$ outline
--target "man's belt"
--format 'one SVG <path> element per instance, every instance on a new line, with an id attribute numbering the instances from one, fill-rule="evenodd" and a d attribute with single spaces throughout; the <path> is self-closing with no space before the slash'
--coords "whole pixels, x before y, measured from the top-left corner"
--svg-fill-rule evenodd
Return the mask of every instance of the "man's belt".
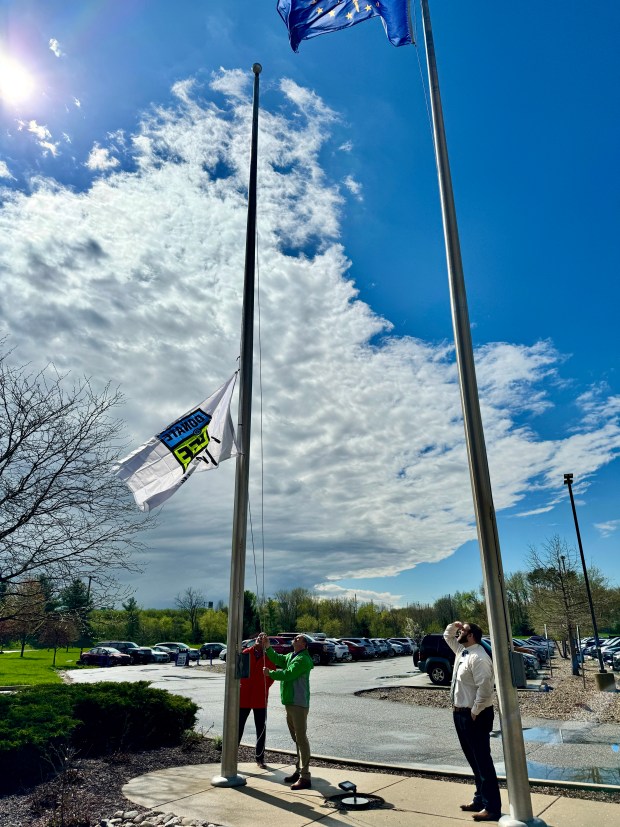
<path id="1" fill-rule="evenodd" d="M 471 712 L 471 708 L 467 707 L 453 706 L 453 711 L 456 712 Z"/>

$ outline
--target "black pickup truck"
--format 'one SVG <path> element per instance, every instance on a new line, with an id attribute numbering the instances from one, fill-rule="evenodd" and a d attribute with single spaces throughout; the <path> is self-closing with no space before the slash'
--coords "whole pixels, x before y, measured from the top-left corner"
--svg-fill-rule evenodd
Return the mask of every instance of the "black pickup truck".
<path id="1" fill-rule="evenodd" d="M 308 651 L 315 665 L 324 664 L 330 664 L 334 662 L 335 658 L 335 645 L 325 640 L 317 640 L 310 635 L 303 633 L 308 642 Z M 301 633 L 283 632 L 278 632 L 277 637 L 286 639 L 291 641 Z"/>

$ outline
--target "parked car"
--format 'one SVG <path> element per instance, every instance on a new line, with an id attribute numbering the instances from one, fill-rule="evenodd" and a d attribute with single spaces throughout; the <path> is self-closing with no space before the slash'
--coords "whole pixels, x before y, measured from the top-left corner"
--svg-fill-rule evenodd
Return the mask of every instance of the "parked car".
<path id="1" fill-rule="evenodd" d="M 375 643 L 374 639 L 364 638 L 361 639 L 365 642 L 372 654 L 371 657 L 378 658 L 380 654 L 380 650 L 379 646 Z"/>
<path id="2" fill-rule="evenodd" d="M 610 646 L 620 642 L 620 637 L 614 637 L 605 639 L 599 638 L 601 654 L 604 656 L 605 650 Z M 593 659 L 598 659 L 598 654 L 595 642 L 594 644 L 586 648 L 583 653 L 585 657 L 589 657 Z"/>
<path id="3" fill-rule="evenodd" d="M 346 645 L 353 660 L 359 660 L 367 658 L 369 656 L 365 645 L 364 644 L 347 639 L 340 639 L 339 643 Z"/>
<path id="4" fill-rule="evenodd" d="M 388 640 L 387 642 L 393 651 L 394 655 L 401 655 L 405 654 L 404 649 L 402 644 Z"/>
<path id="5" fill-rule="evenodd" d="M 171 653 L 160 648 L 156 647 L 140 647 L 139 651 L 140 663 L 168 663 L 171 659 Z"/>
<path id="6" fill-rule="evenodd" d="M 326 640 L 322 641 L 315 640 L 311 635 L 304 634 L 308 642 L 308 651 L 315 665 L 324 664 L 326 665 L 332 663 L 335 659 L 335 649 L 334 644 Z M 281 632 L 276 636 L 282 639 L 291 641 L 301 633 L 293 632 Z"/>
<path id="7" fill-rule="evenodd" d="M 362 647 L 364 651 L 363 657 L 367 658 L 371 658 L 375 657 L 375 648 L 373 644 L 366 638 L 352 637 L 347 637 L 346 641 Z"/>
<path id="8" fill-rule="evenodd" d="M 291 640 L 278 637 L 279 636 L 269 636 L 269 645 L 277 654 L 287 654 L 293 651 L 293 646 Z M 243 641 L 241 645 L 242 649 L 248 648 L 254 644 L 256 640 L 256 636 Z"/>
<path id="9" fill-rule="evenodd" d="M 188 661 L 198 661 L 200 655 L 199 650 L 188 647 L 186 644 L 177 642 L 161 642 L 155 645 L 162 646 L 169 650 L 175 654 L 175 663 L 179 652 L 186 652 L 188 655 Z"/>
<path id="10" fill-rule="evenodd" d="M 226 644 L 218 642 L 208 642 L 202 644 L 199 650 L 200 656 L 201 658 L 210 660 L 219 658 L 219 655 L 222 650 L 226 648 Z"/>
<path id="11" fill-rule="evenodd" d="M 524 666 L 525 670 L 526 678 L 531 679 L 538 677 L 538 672 L 540 665 L 538 659 L 535 657 L 526 653 L 523 653 Z"/>
<path id="12" fill-rule="evenodd" d="M 414 646 L 409 638 L 399 638 L 393 637 L 387 640 L 390 643 L 394 643 L 399 644 L 402 648 L 402 654 L 412 655 L 414 651 Z"/>
<path id="13" fill-rule="evenodd" d="M 352 660 L 352 656 L 347 645 L 335 639 L 330 638 L 326 638 L 326 641 L 333 644 L 335 648 L 335 660 L 339 662 L 348 662 Z"/>
<path id="14" fill-rule="evenodd" d="M 132 662 L 130 656 L 121 652 L 113 647 L 105 646 L 97 646 L 86 652 L 82 653 L 78 661 L 79 664 L 86 665 L 93 665 L 103 667 L 122 665 L 130 665 Z"/>
<path id="15" fill-rule="evenodd" d="M 225 662 L 226 660 L 227 652 L 227 648 L 224 648 L 224 649 L 220 651 L 219 658 L 221 660 Z"/>
<path id="16" fill-rule="evenodd" d="M 452 676 L 452 668 L 455 658 L 455 654 L 445 641 L 442 634 L 434 633 L 423 636 L 420 647 L 418 666 L 421 672 L 426 672 L 434 685 L 446 685 L 450 683 Z"/>
<path id="17" fill-rule="evenodd" d="M 534 646 L 527 646 L 523 640 L 519 639 L 513 638 L 512 642 L 514 651 L 521 652 L 521 653 L 530 655 L 536 658 L 539 666 L 542 662 L 542 657 Z"/>
<path id="18" fill-rule="evenodd" d="M 539 655 L 539 659 L 541 659 L 541 663 L 545 663 L 549 662 L 550 658 L 554 656 L 554 642 L 550 640 L 545 640 L 541 641 L 530 637 L 524 642 L 528 646 L 534 646 L 540 654 Z"/>
<path id="19" fill-rule="evenodd" d="M 612 665 L 613 671 L 619 671 L 620 673 L 620 652 L 618 652 L 614 654 L 612 661 Z"/>
<path id="20" fill-rule="evenodd" d="M 603 652 L 603 658 L 604 662 L 613 663 L 613 658 L 616 653 L 620 652 L 620 645 L 616 644 L 605 648 Z"/>
<path id="21" fill-rule="evenodd" d="M 372 641 L 378 649 L 378 657 L 394 657 L 394 651 L 385 639 L 379 638 L 372 639 Z"/>
<path id="22" fill-rule="evenodd" d="M 122 653 L 130 656 L 131 662 L 133 664 L 142 663 L 146 662 L 141 652 L 141 648 L 137 643 L 130 641 L 108 640 L 104 641 L 101 641 L 96 644 L 99 647 L 110 647 L 115 649 Z"/>
<path id="23" fill-rule="evenodd" d="M 453 665 L 455 658 L 455 654 L 443 638 L 443 634 L 433 633 L 424 636 L 420 644 L 419 667 L 420 671 L 427 673 L 432 683 L 439 685 L 446 685 L 450 683 L 452 676 Z M 491 646 L 488 641 L 483 638 L 481 644 L 492 658 Z"/>

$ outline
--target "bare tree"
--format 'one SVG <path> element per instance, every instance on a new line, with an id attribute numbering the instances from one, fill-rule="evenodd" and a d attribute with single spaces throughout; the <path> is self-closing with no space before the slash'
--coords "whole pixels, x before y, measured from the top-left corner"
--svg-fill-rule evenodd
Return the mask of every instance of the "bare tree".
<path id="1" fill-rule="evenodd" d="M 178 608 L 186 612 L 191 626 L 191 634 L 192 642 L 197 642 L 200 638 L 200 632 L 199 619 L 201 610 L 205 608 L 206 602 L 204 596 L 201 591 L 188 587 L 183 593 L 176 596 L 175 601 Z"/>
<path id="2" fill-rule="evenodd" d="M 138 568 L 131 562 L 131 551 L 139 546 L 135 534 L 146 525 L 123 484 L 109 470 L 124 446 L 120 442 L 123 424 L 112 416 L 123 397 L 108 385 L 97 394 L 87 379 L 71 384 L 51 366 L 37 373 L 8 364 L 6 353 L 0 356 L 0 620 L 10 594 L 19 592 L 18 584 L 44 575 L 60 588 L 77 578 L 92 579 L 101 593 L 115 585 L 114 570 Z"/>
<path id="3" fill-rule="evenodd" d="M 538 552 L 535 547 L 530 547 L 528 558 L 529 570 L 527 576 L 531 589 L 530 615 L 538 628 L 544 624 L 563 640 L 568 640 L 573 668 L 573 674 L 578 675 L 575 636 L 576 623 L 586 616 L 578 611 L 583 608 L 581 594 L 583 590 L 582 581 L 578 574 L 576 553 L 558 535 L 554 535 L 543 546 L 543 553 Z"/>

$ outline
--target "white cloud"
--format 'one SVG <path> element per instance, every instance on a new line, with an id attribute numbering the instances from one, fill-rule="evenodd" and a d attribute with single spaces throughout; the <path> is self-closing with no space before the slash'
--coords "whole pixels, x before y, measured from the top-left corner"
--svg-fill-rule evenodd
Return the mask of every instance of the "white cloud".
<path id="1" fill-rule="evenodd" d="M 600 523 L 594 523 L 595 527 L 604 538 L 608 537 L 620 528 L 620 520 L 616 519 Z"/>
<path id="2" fill-rule="evenodd" d="M 292 115 L 262 109 L 259 173 L 258 259 L 261 287 L 261 412 L 256 381 L 250 482 L 253 515 L 263 502 L 267 593 L 290 585 L 336 584 L 337 579 L 393 575 L 425 561 L 439 561 L 475 535 L 454 356 L 452 346 L 393 335 L 390 324 L 360 300 L 348 274 L 349 263 L 339 241 L 341 200 L 336 182 L 327 180 L 319 162 L 334 115 L 315 94 L 285 80 L 281 86 Z M 157 110 L 125 144 L 137 164 L 135 174 L 114 168 L 109 148 L 95 146 L 87 163 L 110 172 L 82 194 L 42 179 L 31 195 L 18 194 L 0 210 L 0 265 L 4 271 L 0 323 L 21 361 L 55 362 L 60 370 L 121 383 L 128 400 L 123 412 L 134 448 L 223 380 L 237 364 L 245 241 L 250 87 L 237 72 L 222 72 L 212 85 L 230 99 L 224 111 L 196 103 L 188 86 L 179 86 L 182 107 Z M 618 411 L 602 393 L 590 403 L 597 417 L 584 424 L 575 410 L 575 429 L 552 440 L 540 438 L 531 423 L 548 412 L 563 359 L 548 341 L 530 345 L 490 343 L 476 354 L 496 508 L 505 509 L 522 502 L 533 487 L 548 506 L 556 495 L 558 473 L 577 466 L 586 481 L 620 450 Z M 226 462 L 219 471 L 195 479 L 168 503 L 149 542 L 149 600 L 169 601 L 203 569 L 211 594 L 227 594 L 235 464 Z"/>
<path id="3" fill-rule="evenodd" d="M 61 50 L 59 42 L 56 38 L 51 38 L 49 41 L 49 47 L 56 57 L 59 58 L 64 56 L 64 52 Z"/>
<path id="4" fill-rule="evenodd" d="M 357 181 L 350 175 L 345 178 L 343 182 L 346 188 L 359 200 L 363 200 L 362 191 L 362 186 L 360 182 Z"/>
<path id="5" fill-rule="evenodd" d="M 396 608 L 402 605 L 403 599 L 403 595 L 395 595 L 388 592 L 381 592 L 365 589 L 347 589 L 339 586 L 333 583 L 323 583 L 314 585 L 314 592 L 320 597 L 325 598 L 334 598 L 350 600 L 357 600 L 359 604 L 371 602 L 381 605 L 385 605 Z"/>
<path id="6" fill-rule="evenodd" d="M 14 179 L 14 177 L 11 173 L 5 161 L 0 160 L 0 178 Z"/>
<path id="7" fill-rule="evenodd" d="M 26 130 L 34 136 L 38 144 L 43 150 L 44 155 L 50 154 L 55 157 L 58 153 L 59 143 L 52 140 L 52 135 L 47 126 L 38 123 L 34 118 L 26 122 L 24 121 L 18 121 L 18 127 L 20 131 Z"/>
<path id="8" fill-rule="evenodd" d="M 351 152 L 353 149 L 353 142 L 350 140 L 348 140 L 344 142 L 338 147 L 339 151 L 347 152 Z"/>
<path id="9" fill-rule="evenodd" d="M 94 171 L 107 171 L 119 166 L 120 161 L 116 158 L 111 156 L 109 148 L 103 148 L 97 143 L 95 143 L 85 164 L 88 168 Z"/>

